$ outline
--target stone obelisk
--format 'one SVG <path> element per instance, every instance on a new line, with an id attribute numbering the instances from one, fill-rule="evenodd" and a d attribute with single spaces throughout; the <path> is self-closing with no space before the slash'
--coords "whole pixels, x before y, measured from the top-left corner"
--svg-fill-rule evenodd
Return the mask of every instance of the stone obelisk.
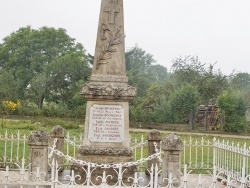
<path id="1" fill-rule="evenodd" d="M 101 164 L 114 163 L 124 163 L 132 160 L 132 153 L 129 142 L 129 100 L 133 99 L 136 93 L 136 89 L 128 85 L 128 79 L 126 75 L 125 55 L 124 30 L 123 0 L 102 0 L 100 14 L 95 52 L 94 63 L 91 76 L 88 84 L 84 85 L 81 93 L 87 100 L 84 136 L 82 145 L 79 150 L 78 158 L 89 162 L 93 162 Z"/>

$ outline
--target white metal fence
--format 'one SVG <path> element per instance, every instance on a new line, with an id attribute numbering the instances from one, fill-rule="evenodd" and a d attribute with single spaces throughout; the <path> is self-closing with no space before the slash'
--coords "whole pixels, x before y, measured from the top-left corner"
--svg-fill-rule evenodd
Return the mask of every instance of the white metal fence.
<path id="1" fill-rule="evenodd" d="M 229 176 L 237 181 L 240 181 L 242 177 L 249 176 L 250 174 L 250 165 L 249 167 L 250 161 L 250 147 L 246 147 L 246 142 L 242 147 L 238 142 L 237 144 L 222 140 L 222 141 L 214 139 L 214 149 L 213 153 L 214 159 L 214 165 L 216 165 L 218 169 L 223 175 L 228 176 Z"/>
<path id="2" fill-rule="evenodd" d="M 156 165 L 155 169 L 152 167 L 150 171 L 148 177 L 143 174 L 137 172 L 130 177 L 130 186 L 123 182 L 123 172 L 121 166 L 118 166 L 118 171 L 116 171 L 118 177 L 117 181 L 110 185 L 108 180 L 113 177 L 104 171 L 102 175 L 98 177 L 99 181 L 98 183 L 93 183 L 91 178 L 92 176 L 93 168 L 90 163 L 86 164 L 85 172 L 86 174 L 86 180 L 80 184 L 77 183 L 76 180 L 81 177 L 72 170 L 66 174 L 60 174 L 59 169 L 57 162 L 53 160 L 51 164 L 51 173 L 41 172 L 39 168 L 31 174 L 27 172 L 27 167 L 23 159 L 20 166 L 18 166 L 19 170 L 15 172 L 9 171 L 8 165 L 4 171 L 0 171 L 0 187 L 8 188 L 12 188 L 13 186 L 17 186 L 21 188 L 28 186 L 28 187 L 32 187 L 41 188 L 41 186 L 48 186 L 52 188 L 63 188 L 68 187 L 72 188 L 109 187 L 113 187 L 117 188 L 121 187 L 138 188 L 143 188 L 147 187 L 152 188 L 172 188 L 176 187 L 181 188 L 192 188 L 190 187 L 200 188 L 204 187 L 211 188 L 231 187 L 240 188 L 248 188 L 250 185 L 249 176 L 242 176 L 239 182 L 234 180 L 229 176 L 227 178 L 227 184 L 225 185 L 217 180 L 221 173 L 216 173 L 217 170 L 215 166 L 213 173 L 209 176 L 205 176 L 200 174 L 194 177 L 187 170 L 187 165 L 184 165 L 184 170 L 180 183 L 177 179 L 173 178 L 171 172 L 168 177 L 161 177 L 161 172 Z"/>
<path id="3" fill-rule="evenodd" d="M 4 134 L 0 134 L 0 167 L 4 167 L 7 165 L 11 165 L 15 163 L 20 164 L 22 160 L 23 159 L 27 159 L 28 155 L 28 149 L 27 142 L 28 136 L 24 134 L 20 134 L 20 132 L 18 132 L 15 134 L 9 134 L 6 130 Z"/>
<path id="4" fill-rule="evenodd" d="M 200 140 L 193 140 L 191 136 L 188 140 L 183 140 L 184 148 L 182 153 L 183 175 L 183 180 L 191 175 L 186 171 L 195 170 L 210 170 L 212 179 L 218 176 L 226 177 L 228 184 L 232 183 L 245 184 L 249 183 L 250 169 L 250 148 L 245 143 L 243 146 L 238 143 L 237 144 L 222 140 L 216 139 L 210 140 L 206 140 L 203 138 Z M 0 166 L 5 169 L 0 173 L 0 183 L 2 186 L 4 181 L 10 179 L 10 174 L 9 167 L 18 167 L 21 175 L 26 171 L 23 165 L 27 165 L 29 149 L 27 145 L 28 135 L 22 135 L 18 132 L 17 134 L 10 134 L 6 131 L 4 134 L 0 134 L 0 157 L 1 155 Z M 147 141 L 142 137 L 139 139 L 131 139 L 131 146 L 134 151 L 134 161 L 144 161 L 137 164 L 140 171 L 144 171 L 146 167 L 146 163 L 143 159 L 147 158 Z M 72 158 L 76 158 L 78 148 L 82 141 L 82 137 L 70 136 L 68 133 L 64 141 L 65 144 L 64 151 L 65 156 L 71 156 Z M 65 157 L 65 165 L 69 167 L 72 163 L 69 157 Z M 134 186 L 138 184 L 140 182 L 133 182 Z M 149 180 L 154 182 L 157 180 Z M 137 178 L 140 176 L 137 173 Z M 54 178 L 53 182 L 57 181 Z M 23 181 L 25 180 L 23 174 Z M 70 182 L 74 184 L 73 180 Z M 58 186 L 60 184 L 58 180 Z"/>

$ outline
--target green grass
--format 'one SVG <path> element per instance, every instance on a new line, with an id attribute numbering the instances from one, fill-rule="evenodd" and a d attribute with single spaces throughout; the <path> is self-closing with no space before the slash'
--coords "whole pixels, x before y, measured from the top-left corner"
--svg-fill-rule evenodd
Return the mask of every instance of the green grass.
<path id="1" fill-rule="evenodd" d="M 7 129 L 8 133 L 15 133 L 18 131 L 23 134 L 28 134 L 32 131 L 39 130 L 43 130 L 49 132 L 53 127 L 57 125 L 61 125 L 65 130 L 70 132 L 75 135 L 80 132 L 79 131 L 79 127 L 82 123 L 82 121 L 78 120 L 66 120 L 57 118 L 39 117 L 40 118 L 24 119 L 20 119 L 22 120 L 16 119 L 2 119 L 1 122 L 1 126 L 0 133 L 4 133 Z"/>

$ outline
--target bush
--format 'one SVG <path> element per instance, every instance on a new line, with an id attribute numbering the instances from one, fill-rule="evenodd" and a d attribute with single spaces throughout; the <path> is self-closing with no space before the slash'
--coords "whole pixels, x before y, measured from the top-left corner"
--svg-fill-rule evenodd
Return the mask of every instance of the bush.
<path id="1" fill-rule="evenodd" d="M 193 86 L 189 84 L 186 85 L 181 87 L 182 88 L 177 89 L 173 95 L 171 95 L 169 102 L 171 115 L 173 119 L 173 122 L 171 123 L 188 123 L 189 119 L 189 116 L 191 109 L 195 109 L 198 105 L 200 102 L 200 95 L 196 87 Z"/>
<path id="2" fill-rule="evenodd" d="M 27 116 L 43 116 L 48 117 L 67 118 L 84 118 L 86 109 L 85 103 L 81 106 L 77 106 L 72 109 L 69 109 L 66 104 L 61 103 L 49 102 L 45 102 L 42 109 L 38 109 L 37 105 L 34 103 L 26 101 L 24 101 L 22 105 L 17 111 L 18 115 Z"/>
<path id="3" fill-rule="evenodd" d="M 22 105 L 20 109 L 18 111 L 18 115 L 27 116 L 39 116 L 41 113 L 36 104 L 28 101 L 22 101 Z"/>
<path id="4" fill-rule="evenodd" d="M 61 103 L 50 102 L 48 103 L 44 103 L 44 105 L 42 109 L 42 115 L 48 117 L 66 117 L 66 118 L 70 117 L 70 112 L 65 104 Z"/>
<path id="5" fill-rule="evenodd" d="M 241 132 L 245 130 L 246 126 L 246 119 L 245 112 L 246 114 L 247 105 L 244 101 L 243 97 L 242 97 L 241 93 L 231 90 L 230 90 L 221 94 L 218 98 L 218 106 L 220 109 L 220 110 L 224 109 L 225 111 L 225 123 L 223 129 L 228 132 Z"/>

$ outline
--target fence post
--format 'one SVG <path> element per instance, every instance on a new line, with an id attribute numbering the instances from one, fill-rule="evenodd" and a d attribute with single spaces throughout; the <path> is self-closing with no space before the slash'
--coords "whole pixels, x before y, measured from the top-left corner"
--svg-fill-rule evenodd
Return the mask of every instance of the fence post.
<path id="1" fill-rule="evenodd" d="M 194 111 L 195 110 L 191 109 L 189 117 L 189 126 L 190 130 L 194 130 L 195 129 L 194 126 L 195 117 L 194 116 Z"/>
<path id="2" fill-rule="evenodd" d="M 242 165 L 241 170 L 242 168 L 241 173 L 241 180 L 240 180 L 242 188 L 243 187 L 245 187 L 246 181 L 246 166 L 247 154 L 246 141 L 243 147 L 243 152 Z"/>
<path id="3" fill-rule="evenodd" d="M 64 153 L 64 145 L 65 131 L 63 127 L 59 125 L 57 125 L 51 130 L 50 134 L 49 143 L 50 146 L 53 146 L 55 138 L 56 139 L 57 139 L 56 145 L 55 149 Z M 58 164 L 59 170 L 59 172 L 62 172 L 64 169 L 64 157 L 53 154 L 51 158 L 52 159 L 56 160 Z"/>
<path id="4" fill-rule="evenodd" d="M 206 109 L 205 114 L 204 122 L 205 126 L 205 131 L 209 130 L 208 129 L 208 111 Z"/>
<path id="5" fill-rule="evenodd" d="M 161 136 L 160 132 L 157 130 L 156 129 L 152 130 L 152 131 L 148 133 L 147 137 L 148 143 L 148 156 L 150 156 L 154 154 L 155 152 L 156 154 L 154 143 L 158 144 L 157 145 L 158 150 L 160 147 L 160 143 L 162 139 Z M 145 171 L 146 174 L 149 175 L 151 174 L 149 173 L 151 169 L 151 168 L 153 164 L 153 171 L 154 173 L 154 169 L 157 163 L 158 166 L 160 166 L 159 163 L 159 158 L 155 158 L 151 160 L 148 160 L 147 163 L 147 167 Z"/>
<path id="6" fill-rule="evenodd" d="M 45 131 L 41 130 L 39 130 L 31 133 L 28 140 L 28 144 L 30 147 L 30 157 L 29 159 L 31 164 L 29 169 L 30 175 L 32 171 L 31 181 L 35 176 L 39 176 L 40 180 L 44 181 L 48 179 L 47 178 L 46 176 L 48 173 L 48 135 Z M 46 175 L 44 174 L 45 172 L 46 174 Z"/>
<path id="7" fill-rule="evenodd" d="M 162 148 L 164 152 L 162 170 L 162 178 L 169 178 L 169 174 L 173 174 L 171 175 L 173 179 L 177 179 L 178 180 L 173 183 L 174 186 L 178 186 L 180 185 L 181 177 L 181 152 L 183 149 L 183 143 L 181 139 L 176 135 L 174 134 L 169 134 L 162 142 Z M 168 181 L 167 183 L 165 179 L 165 182 L 162 182 L 162 186 L 164 186 L 168 185 Z"/>
<path id="8" fill-rule="evenodd" d="M 220 129 L 220 131 L 223 131 L 224 130 L 225 118 L 225 111 L 226 110 L 222 109 L 221 116 Z"/>

